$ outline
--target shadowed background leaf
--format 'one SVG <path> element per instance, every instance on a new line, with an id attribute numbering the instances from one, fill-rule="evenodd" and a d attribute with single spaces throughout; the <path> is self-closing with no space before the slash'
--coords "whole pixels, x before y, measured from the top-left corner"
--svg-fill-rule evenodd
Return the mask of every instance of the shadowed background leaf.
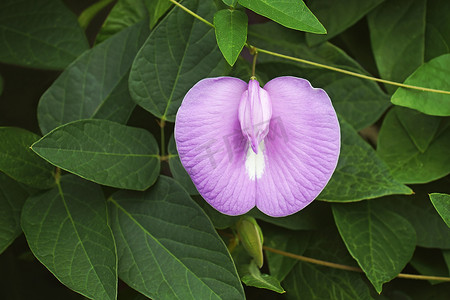
<path id="1" fill-rule="evenodd" d="M 63 69 L 78 56 L 83 52 L 89 48 L 87 40 L 77 21 L 76 16 L 58 0 L 42 0 L 38 1 L 30 0 L 2 0 L 0 4 L 0 45 L 0 62 L 19 65 L 29 67 L 47 69 Z"/>
<path id="2" fill-rule="evenodd" d="M 29 195 L 27 190 L 17 182 L 0 172 L 0 255 L 22 232 L 20 225 L 20 216 L 22 207 Z"/>
<path id="3" fill-rule="evenodd" d="M 374 149 L 362 139 L 354 129 L 340 117 L 341 135 L 341 151 L 337 167 L 330 180 L 325 188 L 317 198 L 321 200 L 336 202 L 349 202 L 379 197 L 392 194 L 412 194 L 411 189 L 397 181 L 393 178 L 387 166 L 377 155 Z"/>
<path id="4" fill-rule="evenodd" d="M 327 30 L 327 35 L 306 34 L 306 40 L 308 45 L 312 46 L 328 40 L 332 38 L 354 24 L 371 10 L 384 1 L 385 0 L 367 0 L 363 1 L 355 0 L 335 0 L 331 1 L 327 0 L 312 0 L 309 6 L 311 10 L 318 18 L 320 20 Z"/>
<path id="5" fill-rule="evenodd" d="M 380 131 L 377 152 L 380 157 L 384 160 L 389 167 L 394 178 L 403 183 L 426 183 L 443 177 L 450 173 L 450 158 L 449 154 L 450 140 L 450 123 L 448 119 L 425 115 L 409 109 L 400 107 L 396 107 L 389 111 L 384 120 Z"/>
<path id="6" fill-rule="evenodd" d="M 42 96 L 38 106 L 38 118 L 41 131 L 45 134 L 57 127 L 72 121 L 91 118 L 107 119 L 121 123 L 126 123 L 135 105 L 128 92 L 128 78 L 130 67 L 137 52 L 149 34 L 148 25 L 143 21 L 126 29 L 97 46 L 87 51 L 66 69 Z"/>
<path id="7" fill-rule="evenodd" d="M 55 185 L 53 174 L 54 167 L 38 157 L 30 148 L 33 143 L 41 138 L 37 135 L 24 129 L 11 127 L 0 127 L 0 170 L 12 178 L 18 181 L 38 189 L 48 189 Z"/>

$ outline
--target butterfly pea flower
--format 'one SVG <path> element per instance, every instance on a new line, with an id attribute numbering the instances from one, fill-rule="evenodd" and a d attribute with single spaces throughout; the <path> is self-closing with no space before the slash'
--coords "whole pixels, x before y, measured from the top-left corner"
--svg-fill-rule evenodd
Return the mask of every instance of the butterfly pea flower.
<path id="1" fill-rule="evenodd" d="M 325 187 L 336 167 L 340 149 L 340 129 L 336 114 L 330 99 L 324 90 L 313 88 L 307 80 L 294 77 L 279 77 L 271 80 L 262 89 L 256 79 L 252 78 L 248 84 L 240 79 L 230 77 L 205 78 L 193 86 L 186 95 L 177 113 L 175 124 L 175 140 L 180 159 L 202 197 L 215 209 L 227 215 L 241 215 L 256 207 L 265 214 L 276 217 L 286 216 L 297 212 L 312 202 Z"/>

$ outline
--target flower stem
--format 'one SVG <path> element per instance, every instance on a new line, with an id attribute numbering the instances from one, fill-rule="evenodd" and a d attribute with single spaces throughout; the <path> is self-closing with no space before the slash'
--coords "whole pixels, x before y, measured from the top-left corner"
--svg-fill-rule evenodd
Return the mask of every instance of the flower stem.
<path id="1" fill-rule="evenodd" d="M 256 65 L 257 58 L 258 54 L 258 52 L 255 47 L 255 49 L 253 54 L 252 71 L 252 77 L 250 78 L 255 79 L 256 79 L 255 73 Z"/>
<path id="2" fill-rule="evenodd" d="M 334 268 L 344 270 L 358 272 L 363 272 L 363 270 L 359 268 L 330 262 L 320 260 L 299 255 L 272 248 L 271 247 L 263 246 L 264 250 L 302 261 L 315 264 Z M 445 281 L 450 282 L 450 277 L 432 276 L 423 275 L 409 274 L 399 273 L 396 278 L 401 278 L 421 280 L 434 280 Z"/>
<path id="3" fill-rule="evenodd" d="M 192 11 L 179 3 L 177 1 L 173 0 L 168 0 L 185 11 L 189 14 L 206 24 L 214 28 L 214 25 L 208 21 Z"/>
<path id="4" fill-rule="evenodd" d="M 162 119 L 158 122 L 157 120 L 159 127 L 160 125 L 160 130 L 161 146 L 161 150 L 160 157 L 165 157 L 166 154 L 164 153 L 166 152 L 165 147 L 165 120 L 164 118 L 160 118 Z"/>

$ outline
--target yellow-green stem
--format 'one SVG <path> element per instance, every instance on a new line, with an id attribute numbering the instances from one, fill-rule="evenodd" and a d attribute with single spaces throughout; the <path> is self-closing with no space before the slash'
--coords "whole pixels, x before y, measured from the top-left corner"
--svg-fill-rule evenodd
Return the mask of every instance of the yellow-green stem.
<path id="1" fill-rule="evenodd" d="M 168 0 L 179 7 L 185 11 L 189 14 L 203 22 L 208 25 L 214 28 L 214 25 L 205 19 L 195 13 L 189 9 L 177 2 L 178 1 L 172 0 Z"/>
<path id="2" fill-rule="evenodd" d="M 295 254 L 265 246 L 262 246 L 264 250 L 279 254 L 288 257 L 298 260 L 319 265 L 325 266 L 337 269 L 358 272 L 363 272 L 363 270 L 359 268 L 340 264 L 324 261 Z M 433 280 L 446 281 L 450 282 L 450 277 L 432 276 L 409 274 L 399 273 L 396 278 L 403 278 L 421 280 Z"/>
<path id="3" fill-rule="evenodd" d="M 422 91 L 446 94 L 450 95 L 450 91 L 441 90 L 410 85 L 400 83 L 382 79 L 366 75 L 361 74 L 354 72 L 338 68 L 322 64 L 306 60 L 285 55 L 271 51 L 255 47 L 258 52 L 265 53 L 274 56 L 290 60 L 307 64 L 322 68 L 328 69 L 334 71 L 353 76 L 369 80 L 387 84 L 405 88 L 413 89 Z"/>

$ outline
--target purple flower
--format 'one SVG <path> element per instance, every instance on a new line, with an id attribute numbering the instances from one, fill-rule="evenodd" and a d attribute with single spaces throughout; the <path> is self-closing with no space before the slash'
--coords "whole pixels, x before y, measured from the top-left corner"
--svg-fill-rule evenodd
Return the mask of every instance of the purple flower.
<path id="1" fill-rule="evenodd" d="M 175 139 L 181 162 L 191 177 L 198 191 L 209 204 L 222 213 L 230 215 L 239 215 L 247 212 L 255 206 L 269 216 L 286 216 L 297 212 L 312 202 L 323 189 L 329 180 L 337 164 L 340 148 L 340 132 L 338 120 L 330 100 L 325 91 L 313 88 L 307 80 L 294 77 L 279 77 L 269 81 L 262 89 L 256 80 L 252 79 L 248 84 L 238 78 L 224 77 L 202 79 L 187 93 L 178 111 L 175 124 Z"/>

